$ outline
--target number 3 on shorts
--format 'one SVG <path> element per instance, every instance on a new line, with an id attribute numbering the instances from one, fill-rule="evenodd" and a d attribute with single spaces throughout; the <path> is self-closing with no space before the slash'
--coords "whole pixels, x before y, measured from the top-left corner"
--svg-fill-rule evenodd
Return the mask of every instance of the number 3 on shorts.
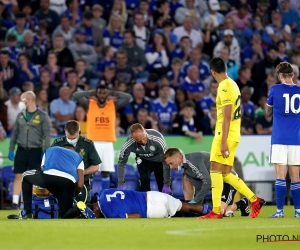
<path id="1" fill-rule="evenodd" d="M 120 191 L 116 191 L 112 194 L 107 194 L 106 197 L 107 201 L 110 202 L 111 202 L 111 198 L 118 198 L 116 197 L 118 193 L 119 194 L 121 195 L 120 199 L 125 199 L 125 195 L 124 192 Z"/>

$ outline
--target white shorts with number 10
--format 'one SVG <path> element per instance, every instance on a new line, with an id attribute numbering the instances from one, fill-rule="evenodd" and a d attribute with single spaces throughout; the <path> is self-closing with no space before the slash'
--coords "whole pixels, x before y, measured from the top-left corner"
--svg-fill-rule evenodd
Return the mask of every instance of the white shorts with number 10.
<path id="1" fill-rule="evenodd" d="M 287 145 L 273 144 L 275 145 L 271 145 L 270 159 L 270 163 L 284 165 L 299 165 L 300 167 L 300 146 L 296 145 Z"/>

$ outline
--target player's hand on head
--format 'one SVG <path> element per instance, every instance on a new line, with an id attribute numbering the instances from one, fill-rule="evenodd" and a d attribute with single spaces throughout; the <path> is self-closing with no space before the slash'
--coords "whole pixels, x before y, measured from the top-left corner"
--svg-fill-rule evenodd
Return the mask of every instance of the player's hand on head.
<path id="1" fill-rule="evenodd" d="M 221 143 L 221 145 L 220 150 L 223 157 L 224 158 L 228 158 L 230 153 L 229 150 L 227 143 Z"/>

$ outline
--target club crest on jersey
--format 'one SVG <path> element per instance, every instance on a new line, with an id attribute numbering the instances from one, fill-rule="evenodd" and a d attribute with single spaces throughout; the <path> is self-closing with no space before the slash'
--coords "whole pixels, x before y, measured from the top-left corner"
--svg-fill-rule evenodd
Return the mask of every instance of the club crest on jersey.
<path id="1" fill-rule="evenodd" d="M 150 150 L 153 151 L 155 151 L 155 147 L 154 146 L 150 146 Z"/>
<path id="2" fill-rule="evenodd" d="M 85 154 L 85 152 L 84 148 L 81 148 L 79 154 L 82 156 L 86 155 Z"/>

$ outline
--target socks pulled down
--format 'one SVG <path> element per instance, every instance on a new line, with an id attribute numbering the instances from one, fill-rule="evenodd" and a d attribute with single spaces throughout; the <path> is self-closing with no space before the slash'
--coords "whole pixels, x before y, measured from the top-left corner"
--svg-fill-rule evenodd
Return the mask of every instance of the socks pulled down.
<path id="1" fill-rule="evenodd" d="M 109 189 L 110 187 L 110 177 L 103 177 L 101 181 L 101 184 L 102 190 L 105 189 Z"/>
<path id="2" fill-rule="evenodd" d="M 223 188 L 223 180 L 222 173 L 217 171 L 210 171 L 210 173 L 212 184 L 212 194 L 213 208 L 213 212 L 217 214 L 221 213 L 221 199 Z"/>
<path id="3" fill-rule="evenodd" d="M 275 186 L 276 202 L 277 208 L 277 212 L 279 209 L 279 211 L 283 209 L 284 205 L 284 203 L 286 192 L 286 180 L 278 179 L 276 179 Z"/>
<path id="4" fill-rule="evenodd" d="M 203 208 L 202 212 L 203 214 L 207 214 L 211 212 L 213 208 L 212 206 L 205 204 L 203 204 Z"/>
<path id="5" fill-rule="evenodd" d="M 295 210 L 298 212 L 300 212 L 300 182 L 295 182 L 291 183 L 291 193 L 293 198 Z"/>

